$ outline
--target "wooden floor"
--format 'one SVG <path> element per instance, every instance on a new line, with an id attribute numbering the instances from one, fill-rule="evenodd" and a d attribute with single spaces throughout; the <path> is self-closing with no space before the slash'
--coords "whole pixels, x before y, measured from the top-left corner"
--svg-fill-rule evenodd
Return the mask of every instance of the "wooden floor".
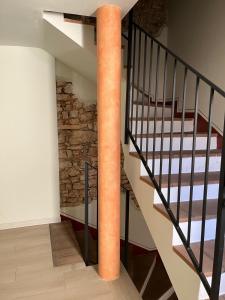
<path id="1" fill-rule="evenodd" d="M 105 299 L 110 300 L 132 300 L 141 299 L 131 280 L 124 269 L 122 268 L 121 276 L 118 280 L 111 282 L 104 282 L 99 278 L 95 267 L 85 267 L 81 262 L 55 267 L 53 265 L 49 227 L 50 226 L 46 225 L 0 231 L 0 299 L 5 300 L 17 299 L 22 300 L 83 300 L 96 299 L 101 300 Z"/>

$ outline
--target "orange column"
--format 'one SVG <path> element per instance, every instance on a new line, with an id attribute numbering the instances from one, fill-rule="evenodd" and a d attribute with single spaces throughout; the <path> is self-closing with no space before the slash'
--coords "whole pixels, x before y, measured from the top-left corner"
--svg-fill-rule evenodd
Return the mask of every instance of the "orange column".
<path id="1" fill-rule="evenodd" d="M 99 274 L 103 280 L 113 280 L 119 277 L 120 271 L 120 95 L 121 73 L 121 12 L 119 7 L 114 5 L 107 5 L 100 7 L 97 11 L 97 88 L 98 122 L 98 157 L 99 179 Z"/>

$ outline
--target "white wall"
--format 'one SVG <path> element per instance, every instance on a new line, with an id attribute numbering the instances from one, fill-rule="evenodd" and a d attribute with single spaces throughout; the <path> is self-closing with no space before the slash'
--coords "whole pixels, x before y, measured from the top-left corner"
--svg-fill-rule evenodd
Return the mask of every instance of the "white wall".
<path id="1" fill-rule="evenodd" d="M 71 68 L 64 64 L 58 60 L 56 60 L 56 75 L 57 79 L 59 79 L 72 82 L 73 89 L 73 93 L 77 96 L 79 100 L 83 102 L 88 104 L 91 103 L 96 103 L 97 99 L 97 88 L 96 83 L 89 80 Z"/>
<path id="2" fill-rule="evenodd" d="M 43 12 L 44 26 L 44 48 L 55 57 L 62 62 L 73 69 L 77 71 L 85 77 L 94 82 L 96 82 L 96 48 L 95 41 L 94 26 L 75 23 L 68 22 L 64 22 L 64 18 L 63 14 L 51 12 Z"/>
<path id="3" fill-rule="evenodd" d="M 151 40 L 149 39 L 146 40 L 146 65 L 144 62 L 145 37 L 144 34 L 141 34 L 141 43 L 140 52 L 141 52 L 140 61 L 139 87 L 142 91 L 145 83 L 145 91 L 147 95 L 149 91 L 149 77 L 150 67 L 151 45 Z M 163 96 L 164 66 L 165 55 L 165 51 L 161 50 L 159 60 L 158 83 L 157 98 L 162 100 Z M 156 72 L 157 50 L 157 45 L 155 42 L 153 45 L 153 49 L 151 77 L 152 77 L 151 82 L 150 93 L 153 97 L 155 96 L 156 78 Z M 138 76 L 139 54 L 139 30 L 136 31 L 136 35 L 135 64 L 135 71 L 134 78 L 135 86 L 138 87 Z M 158 41 L 167 46 L 168 27 L 167 29 L 166 25 L 162 30 L 160 34 L 157 38 Z M 142 93 L 140 90 L 138 95 L 139 101 L 142 99 Z M 137 99 L 137 91 L 134 91 L 134 98 Z M 145 65 L 145 73 L 144 70 L 144 65 Z M 132 58 L 132 64 L 133 62 L 133 56 Z M 125 61 L 125 65 L 127 64 Z M 133 39 L 134 41 L 134 36 Z"/>
<path id="4" fill-rule="evenodd" d="M 173 51 L 215 83 L 225 90 L 225 82 L 224 78 L 225 68 L 225 40 L 224 36 L 225 20 L 224 16 L 225 8 L 225 2 L 221 0 L 217 0 L 213 1 L 209 0 L 201 0 L 197 1 L 193 0 L 188 1 L 172 0 L 169 3 L 169 24 L 168 45 Z M 216 127 L 221 130 L 223 126 L 224 113 L 225 109 L 225 100 L 216 96 L 216 100 L 214 105 L 213 118 Z M 206 109 L 208 101 L 209 90 L 202 86 L 202 91 L 200 95 L 200 109 L 203 115 L 207 115 Z M 187 99 L 189 103 L 189 108 L 193 107 L 193 90 L 190 97 Z M 194 88 L 193 83 L 193 79 L 189 80 L 192 91 Z"/>
<path id="5" fill-rule="evenodd" d="M 59 218 L 59 194 L 58 161 L 57 125 L 56 104 L 55 81 L 55 62 L 53 57 L 43 50 L 36 48 L 5 46 L 0 46 L 0 121 L 0 135 L 1 139 L 0 156 L 0 229 L 21 226 L 52 222 L 56 222 Z"/>

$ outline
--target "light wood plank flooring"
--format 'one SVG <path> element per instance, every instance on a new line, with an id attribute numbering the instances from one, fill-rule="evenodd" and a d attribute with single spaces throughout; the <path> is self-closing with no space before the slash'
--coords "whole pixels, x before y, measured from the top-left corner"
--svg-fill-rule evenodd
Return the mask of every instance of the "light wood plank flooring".
<path id="1" fill-rule="evenodd" d="M 81 262 L 57 267 L 53 266 L 49 227 L 48 225 L 42 225 L 23 228 L 4 230 L 0 231 L 0 299 L 5 300 L 12 300 L 14 299 L 23 300 L 83 300 L 96 299 L 101 300 L 105 299 L 110 300 L 132 300 L 141 299 L 135 287 L 124 269 L 122 268 L 121 276 L 118 280 L 111 282 L 104 282 L 99 278 L 95 267 L 85 267 Z"/>
<path id="2" fill-rule="evenodd" d="M 54 266 L 59 266 L 71 264 L 75 264 L 77 265 L 79 263 L 84 265 L 84 263 L 83 259 L 81 255 L 81 251 L 71 224 L 69 221 L 65 221 L 60 223 L 54 224 L 50 224 L 50 234 L 52 251 L 53 261 Z"/>

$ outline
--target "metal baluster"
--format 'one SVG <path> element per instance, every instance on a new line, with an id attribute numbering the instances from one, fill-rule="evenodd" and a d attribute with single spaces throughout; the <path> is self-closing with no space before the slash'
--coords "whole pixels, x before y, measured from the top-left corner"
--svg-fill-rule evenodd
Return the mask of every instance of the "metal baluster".
<path id="1" fill-rule="evenodd" d="M 129 205 L 130 195 L 130 191 L 126 189 L 126 200 L 125 217 L 125 237 L 124 254 L 124 265 L 127 270 L 128 267 L 128 255 L 129 239 Z"/>
<path id="2" fill-rule="evenodd" d="M 135 72 L 136 56 L 136 26 L 134 26 L 134 35 L 133 52 L 133 57 L 132 74 L 132 98 L 131 103 L 132 101 L 131 108 L 131 134 L 133 134 L 133 119 L 134 115 L 133 117 L 134 100 L 134 94 L 135 82 L 134 84 L 135 78 Z"/>
<path id="3" fill-rule="evenodd" d="M 204 185 L 203 198 L 202 217 L 201 237 L 200 256 L 199 267 L 200 265 L 200 270 L 202 270 L 203 260 L 204 254 L 204 250 L 205 230 L 205 225 L 206 215 L 207 203 L 208 183 L 209 162 L 210 151 L 211 139 L 211 134 L 212 128 L 211 124 L 212 106 L 214 98 L 214 90 L 215 89 L 211 88 L 210 95 L 209 109 L 208 116 L 208 135 L 207 140 L 206 159 L 205 168 Z"/>
<path id="4" fill-rule="evenodd" d="M 187 74 L 188 70 L 187 67 L 185 67 L 184 80 L 183 96 L 182 114 L 181 128 L 180 145 L 179 165 L 178 186 L 177 205 L 177 222 L 179 223 L 180 211 L 180 207 L 181 189 L 181 182 L 182 166 L 183 148 L 184 131 L 185 115 L 186 98 L 187 80 Z"/>
<path id="5" fill-rule="evenodd" d="M 155 91 L 155 99 L 154 122 L 154 126 L 153 143 L 153 155 L 152 170 L 153 176 L 155 172 L 155 158 L 156 140 L 157 122 L 157 110 L 158 98 L 157 100 L 158 94 L 158 75 L 159 69 L 160 51 L 160 45 L 158 45 L 157 49 L 157 53 L 156 70 L 156 74 Z"/>
<path id="6" fill-rule="evenodd" d="M 161 190 L 162 175 L 163 161 L 162 153 L 163 155 L 164 137 L 164 124 L 165 106 L 166 98 L 167 80 L 167 73 L 168 57 L 168 53 L 166 52 L 165 54 L 164 69 L 163 89 L 163 98 L 162 115 L 161 133 L 160 156 L 160 164 L 159 181 L 159 186 Z"/>
<path id="7" fill-rule="evenodd" d="M 172 102 L 171 116 L 170 133 L 170 138 L 169 155 L 169 159 L 168 178 L 168 196 L 167 200 L 169 206 L 170 204 L 171 180 L 172 162 L 173 141 L 173 128 L 174 116 L 175 106 L 176 88 L 176 84 L 177 66 L 177 61 L 175 58 L 174 62 L 173 75 L 173 83 Z"/>
<path id="8" fill-rule="evenodd" d="M 149 80 L 148 97 L 148 104 L 147 121 L 147 129 L 146 146 L 146 162 L 148 162 L 148 156 L 149 140 L 149 124 L 150 112 L 151 96 L 151 91 L 152 75 L 152 66 L 153 50 L 153 40 L 151 39 L 150 61 L 149 70 Z"/>
<path id="9" fill-rule="evenodd" d="M 208 154 L 205 168 L 204 188 L 203 192 L 204 196 L 202 214 L 202 227 L 201 236 L 200 263 L 197 259 L 193 251 L 190 247 L 192 211 L 194 177 L 195 165 L 196 139 L 198 97 L 200 80 L 204 82 L 211 88 L 211 93 L 217 92 L 225 98 L 225 92 L 177 56 L 163 45 L 149 35 L 133 22 L 135 30 L 139 30 L 139 45 L 137 42 L 137 49 L 134 47 L 139 53 L 133 55 L 133 59 L 139 69 L 138 75 L 132 73 L 132 80 L 137 86 L 133 84 L 132 89 L 132 102 L 134 99 L 134 86 L 137 88 L 137 109 L 136 113 L 138 114 L 138 97 L 140 92 L 139 88 L 140 74 L 140 59 L 142 44 L 141 45 L 142 34 L 146 34 L 152 41 L 152 45 L 156 44 L 157 49 L 156 74 L 156 84 L 154 93 L 155 101 L 154 109 L 155 113 L 154 118 L 153 147 L 153 173 L 148 167 L 146 163 L 148 159 L 148 138 L 146 146 L 146 162 L 139 148 L 136 143 L 137 137 L 137 131 L 132 131 L 133 135 L 131 139 L 153 183 L 161 199 L 164 204 L 171 219 L 181 239 L 206 290 L 209 295 L 210 299 L 218 299 L 220 284 L 221 269 L 223 258 L 225 223 L 225 146 L 225 138 L 223 135 L 223 149 L 221 167 L 217 216 L 216 238 L 215 243 L 213 268 L 212 283 L 211 287 L 205 275 L 202 271 L 202 266 L 204 262 L 204 245 L 205 225 L 207 202 L 208 170 L 209 166 L 209 155 Z M 160 54 L 161 48 L 166 51 L 173 57 L 174 61 L 173 88 L 173 97 L 171 114 L 169 156 L 168 192 L 167 202 L 154 177 L 155 170 L 155 151 L 158 149 L 156 141 L 157 127 L 158 78 Z M 182 160 L 185 129 L 185 107 L 187 83 L 187 77 L 189 71 L 196 75 L 195 106 L 195 111 L 193 135 L 192 146 L 192 154 L 189 203 L 188 222 L 188 238 L 179 225 L 180 213 L 181 190 L 182 178 Z M 183 103 L 182 112 L 181 135 L 179 154 L 179 163 L 178 186 L 177 205 L 176 218 L 170 209 L 171 187 L 172 151 L 175 150 L 173 143 L 174 127 L 173 123 L 175 114 L 176 72 L 177 62 L 184 66 L 185 70 L 183 89 Z M 210 151 L 211 128 L 208 133 L 207 147 L 206 154 Z M 150 91 L 151 85 L 149 85 L 147 120 L 150 116 Z M 163 149 L 162 138 L 162 134 L 165 130 L 161 132 L 160 157 L 160 165 L 161 163 L 161 153 Z M 136 129 L 137 127 L 138 118 L 136 118 Z M 130 127 L 135 126 L 134 121 Z M 147 125 L 147 133 L 149 133 L 149 128 Z M 133 118 L 133 113 L 131 109 L 131 115 Z M 161 129 L 165 126 L 162 123 Z M 159 169 L 164 169 L 163 166 Z M 149 76 L 152 75 L 150 71 Z M 143 97 L 142 102 L 143 105 Z"/>
<path id="10" fill-rule="evenodd" d="M 225 119 L 224 117 L 223 139 L 222 151 L 221 164 L 220 174 L 219 193 L 217 212 L 216 236 L 215 240 L 214 255 L 211 290 L 210 299 L 217 299 L 219 298 L 219 294 L 221 277 L 221 271 L 223 263 L 224 242 L 225 226 Z"/>
<path id="11" fill-rule="evenodd" d="M 137 84 L 137 99 L 136 114 L 136 118 L 135 122 L 136 120 L 135 127 L 135 141 L 137 144 L 137 137 L 138 121 L 138 114 L 139 110 L 138 106 L 139 102 L 138 99 L 139 95 L 140 75 L 140 71 L 141 55 L 141 32 L 139 29 L 139 40 L 138 47 L 139 51 L 138 56 L 138 67 Z"/>
<path id="12" fill-rule="evenodd" d="M 127 79 L 126 98 L 126 105 L 125 124 L 125 144 L 128 144 L 128 140 L 129 134 L 128 136 L 129 125 L 130 107 L 130 99 L 131 81 L 131 69 L 132 51 L 132 34 L 133 36 L 132 29 L 132 23 L 133 15 L 133 11 L 132 9 L 129 13 L 129 19 L 128 32 L 128 36 L 127 63 Z"/>
<path id="13" fill-rule="evenodd" d="M 196 140 L 197 128 L 198 116 L 198 112 L 199 92 L 199 86 L 200 80 L 198 76 L 196 79 L 195 98 L 195 104 L 194 113 L 195 111 L 194 118 L 194 128 L 193 132 L 192 149 L 191 171 L 190 186 L 189 204 L 188 221 L 188 226 L 187 241 L 188 245 L 190 244 L 191 226 L 192 208 L 193 194 L 194 176 L 195 160 Z"/>
<path id="14" fill-rule="evenodd" d="M 144 117 L 144 107 L 145 91 L 145 84 L 146 68 L 146 60 L 147 44 L 147 36 L 145 33 L 144 46 L 144 58 L 143 75 L 143 83 L 142 100 L 142 104 L 141 121 L 141 137 L 140 150 L 142 154 L 143 137 L 143 125 L 145 117 L 144 119 L 143 115 Z"/>
<path id="15" fill-rule="evenodd" d="M 85 263 L 88 267 L 90 265 L 89 256 L 89 228 L 88 230 L 89 222 L 89 215 L 88 217 L 89 207 L 88 195 L 89 189 L 89 177 L 88 175 L 89 171 L 89 167 L 87 162 L 86 161 L 84 166 L 85 174 L 85 193 L 84 197 L 85 207 L 85 225 L 84 232 L 85 250 L 84 257 Z"/>

